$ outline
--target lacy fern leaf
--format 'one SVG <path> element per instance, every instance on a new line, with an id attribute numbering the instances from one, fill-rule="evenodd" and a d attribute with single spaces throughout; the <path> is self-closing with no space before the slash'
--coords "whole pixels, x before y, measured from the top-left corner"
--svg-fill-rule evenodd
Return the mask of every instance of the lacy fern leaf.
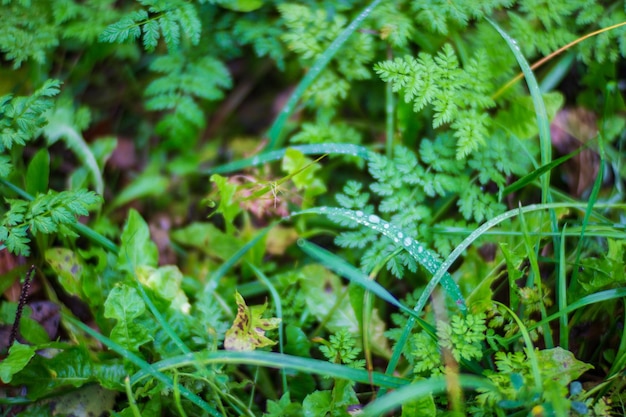
<path id="1" fill-rule="evenodd" d="M 0 152 L 10 149 L 15 145 L 24 145 L 29 141 L 33 139 L 37 131 L 46 124 L 45 112 L 51 109 L 54 103 L 51 98 L 59 93 L 60 89 L 60 82 L 56 80 L 47 80 L 43 85 L 31 95 L 26 97 L 13 97 L 9 95 L 0 98 Z"/>

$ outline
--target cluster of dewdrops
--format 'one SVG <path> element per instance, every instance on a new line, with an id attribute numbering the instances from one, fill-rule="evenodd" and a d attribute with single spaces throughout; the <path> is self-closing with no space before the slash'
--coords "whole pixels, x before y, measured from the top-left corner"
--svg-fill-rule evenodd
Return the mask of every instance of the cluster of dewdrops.
<path id="1" fill-rule="evenodd" d="M 408 236 L 396 227 L 383 220 L 378 216 L 373 214 L 367 215 L 362 210 L 353 211 L 345 209 L 324 207 L 320 207 L 319 211 L 329 215 L 343 216 L 381 233 L 392 240 L 397 244 L 401 243 L 408 252 L 412 256 L 430 272 L 434 274 L 439 266 L 435 256 L 420 243 Z"/>

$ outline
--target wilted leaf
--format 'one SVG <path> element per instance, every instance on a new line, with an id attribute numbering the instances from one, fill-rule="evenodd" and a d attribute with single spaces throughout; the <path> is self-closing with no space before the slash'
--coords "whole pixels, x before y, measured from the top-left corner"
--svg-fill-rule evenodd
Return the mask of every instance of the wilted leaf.
<path id="1" fill-rule="evenodd" d="M 238 313 L 231 328 L 226 333 L 224 344 L 225 350 L 246 351 L 251 351 L 257 348 L 274 345 L 277 342 L 271 340 L 265 336 L 265 331 L 276 329 L 280 323 L 280 319 L 276 318 L 262 318 L 261 316 L 267 307 L 267 303 L 257 306 L 248 307 L 240 294 L 236 291 L 235 296 L 238 308 Z"/>
<path id="2" fill-rule="evenodd" d="M 78 256 L 72 250 L 64 248 L 50 248 L 45 251 L 45 258 L 58 277 L 59 282 L 68 293 L 82 298 L 83 294 L 81 289 L 82 285 L 81 280 L 82 280 L 83 266 Z"/>

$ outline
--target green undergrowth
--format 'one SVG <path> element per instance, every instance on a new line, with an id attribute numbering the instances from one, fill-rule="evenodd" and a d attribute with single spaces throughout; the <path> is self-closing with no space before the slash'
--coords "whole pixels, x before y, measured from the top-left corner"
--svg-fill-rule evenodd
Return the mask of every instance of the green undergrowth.
<path id="1" fill-rule="evenodd" d="M 0 75 L 0 356 L 0 411 L 3 416 L 435 416 L 608 416 L 625 414 L 626 342 L 625 109 L 623 100 L 626 10 L 621 2 L 519 0 L 358 2 L 354 1 L 164 0 L 6 0 L 0 3 Z"/>

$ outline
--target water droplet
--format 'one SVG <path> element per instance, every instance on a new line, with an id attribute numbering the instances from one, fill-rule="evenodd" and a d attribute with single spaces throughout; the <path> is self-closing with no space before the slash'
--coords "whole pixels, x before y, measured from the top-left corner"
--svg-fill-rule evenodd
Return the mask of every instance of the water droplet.
<path id="1" fill-rule="evenodd" d="M 364 213 L 362 211 L 358 210 L 359 211 L 355 211 L 357 212 L 355 213 L 357 217 L 362 217 Z"/>
<path id="2" fill-rule="evenodd" d="M 368 219 L 371 223 L 376 224 L 380 223 L 380 218 L 378 216 L 374 215 L 370 215 L 368 218 Z"/>
<path id="3" fill-rule="evenodd" d="M 404 236 L 402 232 L 398 232 L 397 234 L 398 238 L 403 238 Z"/>
<path id="4" fill-rule="evenodd" d="M 320 211 L 323 212 L 327 211 L 326 210 L 326 207 L 320 207 Z"/>
<path id="5" fill-rule="evenodd" d="M 383 229 L 388 229 L 389 228 L 389 224 L 387 223 L 385 223 L 383 227 L 385 228 Z"/>
<path id="6" fill-rule="evenodd" d="M 418 254 L 421 254 L 424 250 L 424 248 L 420 245 L 417 250 Z"/>
<path id="7" fill-rule="evenodd" d="M 410 246 L 411 242 L 412 244 L 412 239 L 408 237 L 406 237 L 403 242 L 405 246 Z"/>

